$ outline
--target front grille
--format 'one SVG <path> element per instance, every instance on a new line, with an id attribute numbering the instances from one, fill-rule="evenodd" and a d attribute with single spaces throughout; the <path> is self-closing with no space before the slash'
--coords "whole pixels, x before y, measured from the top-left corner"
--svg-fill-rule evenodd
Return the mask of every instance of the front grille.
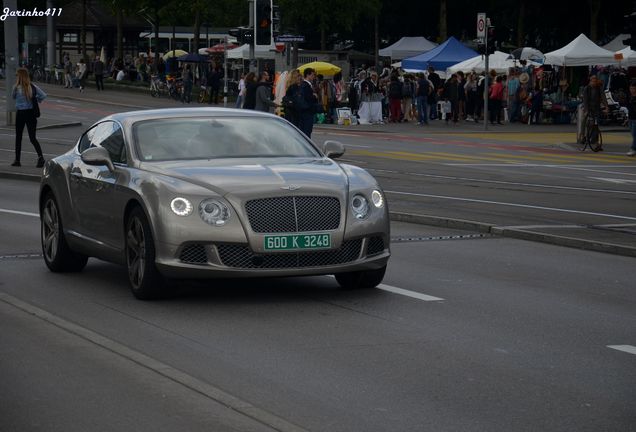
<path id="1" fill-rule="evenodd" d="M 367 248 L 367 255 L 369 256 L 381 253 L 384 251 L 384 242 L 382 238 L 383 237 L 372 237 L 369 241 Z"/>
<path id="2" fill-rule="evenodd" d="M 338 198 L 332 197 L 308 196 L 299 196 L 297 197 L 282 197 L 258 199 L 249 201 L 245 205 L 250 225 L 253 231 L 257 233 L 304 232 L 334 230 L 339 227 L 341 210 Z"/>
<path id="3" fill-rule="evenodd" d="M 356 240 L 345 241 L 339 249 L 326 251 L 308 252 L 301 252 L 270 254 L 254 254 L 247 246 L 226 244 L 217 245 L 217 247 L 221 261 L 225 266 L 236 268 L 266 269 L 285 268 L 300 268 L 325 266 L 345 263 L 353 261 L 359 258 L 362 242 L 361 238 Z"/>
<path id="4" fill-rule="evenodd" d="M 206 264 L 208 260 L 206 250 L 204 246 L 200 244 L 191 244 L 185 246 L 180 253 L 179 258 L 182 262 L 192 264 Z"/>

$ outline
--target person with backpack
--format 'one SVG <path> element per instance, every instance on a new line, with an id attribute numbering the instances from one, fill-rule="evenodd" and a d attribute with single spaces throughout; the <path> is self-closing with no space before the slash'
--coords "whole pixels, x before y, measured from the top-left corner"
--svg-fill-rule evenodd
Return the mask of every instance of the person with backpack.
<path id="1" fill-rule="evenodd" d="M 404 80 L 402 88 L 402 105 L 401 107 L 403 115 L 403 122 L 413 121 L 412 110 L 413 99 L 414 93 L 414 86 L 411 75 L 404 75 Z"/>
<path id="2" fill-rule="evenodd" d="M 429 80 L 425 77 L 423 73 L 419 73 L 418 76 L 416 92 L 416 102 L 418 114 L 418 125 L 428 125 L 428 97 L 431 91 L 432 91 Z"/>
<path id="3" fill-rule="evenodd" d="M 399 81 L 397 74 L 391 74 L 388 92 L 389 102 L 389 112 L 390 110 L 389 122 L 396 123 L 400 122 L 401 112 L 401 107 L 403 83 Z"/>

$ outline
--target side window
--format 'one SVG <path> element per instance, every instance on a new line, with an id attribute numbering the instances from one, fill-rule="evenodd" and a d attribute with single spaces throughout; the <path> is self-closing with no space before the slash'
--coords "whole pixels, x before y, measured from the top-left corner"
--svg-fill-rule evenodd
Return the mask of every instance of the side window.
<path id="1" fill-rule="evenodd" d="M 104 148 L 109 152 L 111 159 L 114 163 L 127 163 L 126 154 L 122 130 L 117 123 L 110 121 L 102 122 L 94 128 L 95 130 L 91 138 L 91 146 L 99 146 Z"/>
<path id="2" fill-rule="evenodd" d="M 97 127 L 97 126 L 86 131 L 82 137 L 78 146 L 78 150 L 80 153 L 89 148 L 91 144 L 91 141 Z"/>

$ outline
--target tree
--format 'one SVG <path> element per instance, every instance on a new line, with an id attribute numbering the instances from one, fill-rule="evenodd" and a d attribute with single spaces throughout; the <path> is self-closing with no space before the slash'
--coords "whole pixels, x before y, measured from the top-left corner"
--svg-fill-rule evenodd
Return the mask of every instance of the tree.
<path id="1" fill-rule="evenodd" d="M 590 38 L 593 42 L 598 40 L 598 32 L 599 16 L 601 8 L 601 0 L 589 0 L 590 12 Z"/>
<path id="2" fill-rule="evenodd" d="M 439 41 L 441 42 L 445 41 L 448 37 L 447 22 L 447 0 L 440 0 L 439 23 Z"/>

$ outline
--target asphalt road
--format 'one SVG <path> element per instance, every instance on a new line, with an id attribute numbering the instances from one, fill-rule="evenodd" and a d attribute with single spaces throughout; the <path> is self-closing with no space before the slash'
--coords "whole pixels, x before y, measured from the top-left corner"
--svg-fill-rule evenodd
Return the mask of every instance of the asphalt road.
<path id="1" fill-rule="evenodd" d="M 331 277 L 299 278 L 181 284 L 175 297 L 159 302 L 138 302 L 128 292 L 125 269 L 92 259 L 81 275 L 50 274 L 40 256 L 36 183 L 4 179 L 0 194 L 0 375 L 0 430 L 93 430 L 166 430 L 458 431 L 633 431 L 636 427 L 636 294 L 633 289 L 634 259 L 531 242 L 401 223 L 392 224 L 392 257 L 384 283 L 378 290 L 342 291 Z"/>
<path id="2" fill-rule="evenodd" d="M 636 256 L 636 159 L 624 155 L 630 139 L 627 131 L 604 133 L 605 151 L 600 153 L 574 151 L 574 126 L 546 126 L 510 125 L 493 127 L 485 133 L 479 124 L 467 123 L 446 127 L 443 122 L 434 122 L 430 128 L 407 124 L 354 128 L 317 126 L 312 137 L 317 144 L 335 138 L 345 144 L 347 152 L 341 160 L 365 167 L 376 176 L 387 193 L 391 210 L 396 213 L 423 215 L 430 224 L 450 219 L 476 222 L 490 230 L 493 226 L 500 232 L 535 233 L 534 238 L 578 239 L 601 246 L 596 248 Z M 81 126 L 58 129 L 46 129 L 38 132 L 47 157 L 53 157 L 69 149 L 87 126 L 107 114 L 133 109 L 182 106 L 179 102 L 166 99 L 153 99 L 146 94 L 114 92 L 99 93 L 90 88 L 81 94 L 76 91 L 44 86 L 51 96 L 43 105 L 41 124 L 81 122 Z M 8 167 L 13 157 L 13 130 L 0 127 L 0 171 L 39 174 L 34 168 L 35 154 L 25 138 L 23 145 L 25 166 L 18 170 Z"/>

